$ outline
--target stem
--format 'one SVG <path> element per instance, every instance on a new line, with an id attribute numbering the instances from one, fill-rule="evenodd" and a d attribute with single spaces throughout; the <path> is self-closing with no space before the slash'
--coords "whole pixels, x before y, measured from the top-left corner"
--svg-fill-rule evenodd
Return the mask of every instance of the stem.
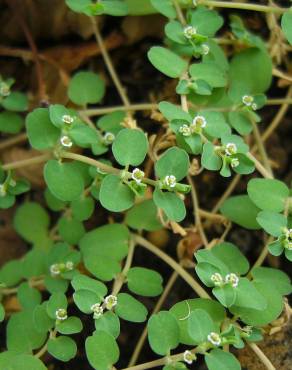
<path id="1" fill-rule="evenodd" d="M 101 115 L 113 112 L 122 110 L 123 111 L 127 110 L 128 111 L 150 110 L 153 110 L 158 108 L 158 104 L 152 103 L 141 103 L 137 104 L 133 104 L 128 106 L 115 106 L 102 108 L 98 108 L 88 109 L 80 111 L 82 113 L 87 116 L 94 116 Z"/>
<path id="2" fill-rule="evenodd" d="M 258 149 L 263 161 L 264 166 L 266 169 L 270 174 L 273 178 L 273 172 L 269 162 L 269 159 L 264 146 L 263 141 L 260 134 L 257 124 L 256 124 L 253 119 L 251 122 L 252 122 L 254 137 L 256 141 Z"/>
<path id="3" fill-rule="evenodd" d="M 292 99 L 285 97 L 287 98 L 282 98 L 268 99 L 266 103 L 266 105 L 277 105 L 288 104 L 292 104 Z"/>
<path id="4" fill-rule="evenodd" d="M 174 271 L 171 276 L 166 285 L 161 296 L 160 297 L 153 310 L 152 313 L 153 314 L 157 313 L 161 308 L 164 302 L 172 288 L 178 276 L 178 272 Z M 147 339 L 147 327 L 145 326 L 143 331 L 138 341 L 134 351 L 132 355 L 128 366 L 134 366 L 136 362 L 142 349 L 146 339 Z"/>
<path id="5" fill-rule="evenodd" d="M 201 298 L 210 298 L 209 294 L 205 291 L 195 279 L 179 264 L 173 259 L 164 252 L 154 245 L 139 235 L 133 234 L 133 237 L 136 243 L 142 246 L 160 258 L 166 263 L 173 268 L 173 270 L 177 272 Z"/>
<path id="6" fill-rule="evenodd" d="M 22 160 L 9 163 L 2 166 L 2 169 L 5 170 L 10 170 L 25 167 L 33 165 L 42 163 L 51 158 L 51 153 L 47 153 L 45 154 Z"/>
<path id="7" fill-rule="evenodd" d="M 263 364 L 265 365 L 268 370 L 276 370 L 276 369 L 273 365 L 269 359 L 255 343 L 253 343 L 247 342 L 248 346 L 252 349 Z"/>
<path id="8" fill-rule="evenodd" d="M 249 10 L 262 12 L 269 13 L 271 12 L 276 13 L 280 13 L 280 14 L 285 12 L 289 9 L 287 8 L 282 8 L 278 7 L 261 5 L 245 3 L 224 1 L 223 1 L 202 0 L 198 2 L 201 6 L 201 4 L 207 6 L 221 8 L 239 9 L 244 10 Z"/>
<path id="9" fill-rule="evenodd" d="M 25 133 L 21 133 L 21 134 L 11 137 L 7 138 L 7 139 L 0 142 L 0 151 L 9 147 L 16 144 L 26 141 L 27 138 L 27 134 Z"/>
<path id="10" fill-rule="evenodd" d="M 106 65 L 109 73 L 114 83 L 122 101 L 125 106 L 127 110 L 130 105 L 130 102 L 124 89 L 116 72 L 108 52 L 105 46 L 103 39 L 99 30 L 98 23 L 95 17 L 90 17 L 95 37 Z"/>
<path id="11" fill-rule="evenodd" d="M 208 241 L 202 225 L 201 218 L 200 219 L 199 205 L 198 198 L 195 186 L 190 176 L 187 176 L 188 181 L 191 187 L 191 191 L 193 204 L 193 211 L 195 219 L 195 224 L 199 232 L 199 234 L 205 247 L 209 246 L 208 245 Z"/>
<path id="12" fill-rule="evenodd" d="M 265 168 L 250 152 L 246 154 L 248 158 L 254 162 L 256 168 L 261 175 L 265 178 L 272 179 L 273 177 Z"/>
<path id="13" fill-rule="evenodd" d="M 232 180 L 231 182 L 223 194 L 215 205 L 211 211 L 212 213 L 216 213 L 224 202 L 231 194 L 237 185 L 241 178 L 241 175 L 237 174 Z"/>
<path id="14" fill-rule="evenodd" d="M 183 13 L 177 0 L 172 0 L 177 14 L 177 16 L 181 24 L 184 26 L 186 25 L 186 21 Z"/>

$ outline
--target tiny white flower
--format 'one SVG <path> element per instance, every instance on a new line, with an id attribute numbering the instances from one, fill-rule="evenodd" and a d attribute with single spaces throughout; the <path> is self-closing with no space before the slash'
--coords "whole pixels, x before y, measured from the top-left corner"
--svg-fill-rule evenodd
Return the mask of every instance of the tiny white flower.
<path id="1" fill-rule="evenodd" d="M 251 106 L 253 110 L 257 110 L 257 108 L 258 108 L 256 103 L 253 103 Z"/>
<path id="2" fill-rule="evenodd" d="M 68 317 L 66 309 L 59 308 L 61 309 L 56 310 L 56 317 L 58 320 L 63 321 L 67 319 Z"/>
<path id="3" fill-rule="evenodd" d="M 69 124 L 73 123 L 74 119 L 72 116 L 65 114 L 67 115 L 63 115 L 62 117 L 62 121 L 65 123 Z"/>
<path id="4" fill-rule="evenodd" d="M 140 184 L 145 175 L 145 173 L 141 170 L 139 168 L 135 168 L 132 172 L 131 176 L 134 181 L 135 179 L 136 183 Z"/>
<path id="5" fill-rule="evenodd" d="M 117 297 L 114 295 L 110 295 L 105 298 L 105 305 L 106 309 L 110 310 L 117 305 Z"/>
<path id="6" fill-rule="evenodd" d="M 233 168 L 237 167 L 240 163 L 238 159 L 239 158 L 234 157 L 233 159 L 232 157 L 230 164 L 232 168 Z"/>
<path id="7" fill-rule="evenodd" d="M 61 272 L 59 265 L 60 264 L 52 264 L 50 267 L 50 272 L 52 276 L 56 276 L 60 274 Z"/>
<path id="8" fill-rule="evenodd" d="M 191 135 L 191 131 L 189 126 L 185 124 L 184 124 L 179 128 L 179 132 L 184 136 L 186 136 L 186 137 Z"/>
<path id="9" fill-rule="evenodd" d="M 175 187 L 177 183 L 176 181 L 176 177 L 173 175 L 167 175 L 164 179 L 164 183 L 171 188 L 174 188 Z"/>
<path id="10" fill-rule="evenodd" d="M 203 55 L 207 55 L 209 53 L 210 49 L 208 45 L 206 44 L 202 44 L 202 53 Z"/>
<path id="11" fill-rule="evenodd" d="M 216 346 L 220 346 L 221 342 L 222 342 L 221 338 L 219 334 L 214 332 L 211 332 L 208 336 L 207 338 L 209 342 Z"/>
<path id="12" fill-rule="evenodd" d="M 60 140 L 61 144 L 65 147 L 71 147 L 73 144 L 71 140 L 68 136 L 64 135 L 65 136 L 62 136 Z"/>
<path id="13" fill-rule="evenodd" d="M 91 310 L 93 311 L 93 315 L 94 319 L 97 319 L 101 317 L 103 313 L 103 307 L 98 303 L 91 305 Z"/>
<path id="14" fill-rule="evenodd" d="M 192 132 L 196 132 L 201 129 L 207 126 L 207 122 L 204 116 L 198 115 L 193 119 L 193 120 L 190 126 Z"/>
<path id="15" fill-rule="evenodd" d="M 5 83 L 4 82 L 0 83 L 0 95 L 4 97 L 5 97 L 9 96 L 11 91 L 10 90 L 9 86 Z"/>
<path id="16" fill-rule="evenodd" d="M 247 106 L 251 106 L 254 100 L 254 98 L 252 96 L 248 95 L 244 95 L 242 98 L 242 103 Z"/>
<path id="17" fill-rule="evenodd" d="M 291 229 L 287 229 L 285 232 L 286 238 L 288 239 L 292 239 L 292 229 L 290 228 Z"/>
<path id="18" fill-rule="evenodd" d="M 230 284 L 231 284 L 232 287 L 235 288 L 238 286 L 239 281 L 239 277 L 234 273 L 229 273 L 231 274 L 227 274 L 225 278 L 225 283 Z"/>
<path id="19" fill-rule="evenodd" d="M 246 326 L 241 329 L 249 336 L 252 334 L 252 328 L 253 330 L 252 326 Z"/>
<path id="20" fill-rule="evenodd" d="M 225 154 L 229 156 L 232 155 L 236 154 L 237 152 L 237 148 L 236 144 L 232 143 L 228 143 L 227 145 L 226 143 L 225 150 Z"/>
<path id="21" fill-rule="evenodd" d="M 0 184 L 0 195 L 1 197 L 5 197 L 7 193 L 6 188 L 7 187 L 3 184 Z"/>
<path id="22" fill-rule="evenodd" d="M 289 241 L 287 245 L 286 244 L 286 248 L 289 250 L 292 250 L 292 241 Z"/>
<path id="23" fill-rule="evenodd" d="M 114 139 L 115 139 L 115 135 L 114 134 L 110 132 L 106 132 L 103 137 L 103 139 L 105 143 L 106 144 L 108 145 L 113 143 Z"/>
<path id="24" fill-rule="evenodd" d="M 196 361 L 196 355 L 191 352 L 192 351 L 186 350 L 183 354 L 183 360 L 188 364 L 192 364 L 195 359 Z"/>
<path id="25" fill-rule="evenodd" d="M 195 34 L 196 36 L 197 31 L 196 28 L 190 25 L 185 27 L 183 32 L 185 37 L 188 39 L 192 39 Z"/>
<path id="26" fill-rule="evenodd" d="M 74 266 L 74 263 L 71 261 L 67 261 L 65 265 L 66 269 L 69 271 L 73 270 Z"/>
<path id="27" fill-rule="evenodd" d="M 219 273 L 215 273 L 211 275 L 211 279 L 214 283 L 215 286 L 219 286 L 223 285 L 224 281 L 222 275 Z"/>

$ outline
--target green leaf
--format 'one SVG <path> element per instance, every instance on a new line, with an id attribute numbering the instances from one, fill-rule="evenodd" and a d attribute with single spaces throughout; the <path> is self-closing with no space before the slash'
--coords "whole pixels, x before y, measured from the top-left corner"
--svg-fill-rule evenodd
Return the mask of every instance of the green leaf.
<path id="1" fill-rule="evenodd" d="M 195 10 L 190 12 L 190 17 L 191 25 L 195 27 L 198 33 L 209 37 L 213 37 L 217 31 L 221 28 L 224 22 L 223 18 L 219 15 L 217 11 L 211 10 L 208 9 L 203 7 L 200 7 Z"/>
<path id="2" fill-rule="evenodd" d="M 230 79 L 231 81 L 229 93 L 233 101 L 241 101 L 242 96 L 251 94 L 251 95 L 263 93 L 269 88 L 272 78 L 272 62 L 268 53 L 264 50 L 257 48 L 249 48 L 235 55 L 232 59 L 230 65 Z M 261 65 L 261 73 L 258 73 L 258 66 Z"/>
<path id="3" fill-rule="evenodd" d="M 256 288 L 253 282 L 251 282 L 246 278 L 241 278 L 239 281 L 238 287 L 234 289 L 236 289 L 236 299 L 234 303 L 235 306 L 258 310 L 262 310 L 266 309 L 267 305 L 267 302 L 265 298 L 260 293 Z"/>
<path id="4" fill-rule="evenodd" d="M 97 331 L 104 331 L 111 335 L 116 339 L 120 334 L 120 321 L 117 315 L 111 311 L 108 311 L 102 315 L 97 319 L 95 321 L 95 327 Z"/>
<path id="5" fill-rule="evenodd" d="M 107 370 L 111 368 L 118 361 L 119 357 L 119 349 L 114 337 L 110 334 L 104 331 L 96 331 L 94 335 L 86 338 L 85 344 L 86 354 L 89 362 L 92 367 L 97 370 Z"/>
<path id="6" fill-rule="evenodd" d="M 255 282 L 261 282 L 267 285 L 268 286 L 273 286 L 279 293 L 283 295 L 287 295 L 291 293 L 291 289 L 292 289 L 290 280 L 289 276 L 282 271 L 278 269 L 271 268 L 265 267 L 256 267 L 252 269 L 251 273 Z"/>
<path id="7" fill-rule="evenodd" d="M 234 288 L 231 285 L 227 284 L 228 285 L 224 285 L 221 287 L 216 287 L 212 289 L 212 292 L 214 295 L 218 300 L 224 307 L 229 307 L 233 305 L 236 299 L 236 292 Z"/>
<path id="8" fill-rule="evenodd" d="M 46 164 L 44 170 L 44 176 L 47 186 L 54 196 L 63 201 L 71 201 L 79 198 L 82 192 L 84 187 L 84 183 L 83 179 L 80 174 L 76 169 L 73 162 L 69 162 L 61 163 L 56 160 L 49 160 Z"/>
<path id="9" fill-rule="evenodd" d="M 155 173 L 160 179 L 164 179 L 168 175 L 174 175 L 177 181 L 181 180 L 187 175 L 189 166 L 189 157 L 185 150 L 181 149 L 177 147 L 173 147 L 166 150 L 158 160 L 155 164 Z"/>
<path id="10" fill-rule="evenodd" d="M 109 224 L 90 231 L 80 240 L 80 247 L 83 257 L 85 266 L 93 275 L 102 280 L 109 281 L 117 275 L 121 270 L 121 260 L 128 254 L 128 249 L 129 231 L 123 224 Z"/>
<path id="11" fill-rule="evenodd" d="M 112 146 L 113 155 L 119 164 L 126 166 L 128 165 L 137 166 L 143 162 L 146 156 L 148 149 L 148 142 L 146 136 L 142 131 L 135 129 L 131 129 L 125 128 L 119 132 Z"/>
<path id="12" fill-rule="evenodd" d="M 165 33 L 168 38 L 173 41 L 179 44 L 185 45 L 187 40 L 186 39 L 183 32 L 183 28 L 181 24 L 181 23 L 176 20 L 171 20 L 173 21 L 168 22 L 165 27 Z"/>
<path id="13" fill-rule="evenodd" d="M 270 323 L 278 318 L 281 313 L 283 309 L 283 298 L 273 286 L 262 282 L 254 282 L 254 285 L 258 292 L 266 299 L 267 303 L 266 309 L 257 310 L 253 309 L 234 306 L 229 309 L 233 314 L 238 315 L 247 325 L 258 326 L 264 326 Z"/>
<path id="14" fill-rule="evenodd" d="M 92 104 L 100 102 L 103 97 L 105 93 L 105 85 L 103 81 L 98 74 L 91 72 L 82 71 L 75 74 L 70 81 L 68 89 L 68 95 L 71 101 L 78 105 L 85 106 L 88 104 Z"/>
<path id="15" fill-rule="evenodd" d="M 148 53 L 148 58 L 155 68 L 169 77 L 176 78 L 180 77 L 187 68 L 187 61 L 186 61 L 173 52 L 163 47 L 155 46 L 150 49 Z"/>
<path id="16" fill-rule="evenodd" d="M 25 369 L 34 370 L 47 370 L 47 368 L 40 359 L 39 359 L 32 355 L 24 354 L 19 354 L 15 352 L 11 351 L 6 351 L 8 352 L 2 352 L 0 355 L 0 365 L 1 369 L 6 370 L 27 370 Z"/>
<path id="17" fill-rule="evenodd" d="M 220 349 L 213 349 L 213 350 L 206 354 L 205 357 L 205 361 L 207 366 L 209 370 L 241 370 L 241 365 L 233 354 L 229 352 L 226 352 Z"/>
<path id="18" fill-rule="evenodd" d="M 207 337 L 210 333 L 215 331 L 215 326 L 212 319 L 208 313 L 204 310 L 200 309 L 196 309 L 191 312 L 189 317 L 188 320 L 188 332 L 194 343 L 199 344 L 206 341 Z"/>
<path id="19" fill-rule="evenodd" d="M 125 221 L 127 225 L 134 229 L 141 230 L 154 231 L 158 230 L 162 228 L 162 226 L 157 216 L 158 211 L 152 199 L 149 199 L 135 205 L 127 212 L 126 216 Z"/>
<path id="20" fill-rule="evenodd" d="M 71 205 L 72 215 L 76 220 L 83 221 L 88 220 L 91 216 L 94 211 L 95 203 L 93 199 L 89 196 L 80 196 L 82 197 L 73 201 L 72 201 Z"/>
<path id="21" fill-rule="evenodd" d="M 73 124 L 72 127 L 69 132 L 69 135 L 76 145 L 83 147 L 87 147 L 98 142 L 99 138 L 96 130 L 84 124 Z"/>
<path id="22" fill-rule="evenodd" d="M 149 320 L 147 325 L 148 331 L 148 338 L 151 349 L 156 353 L 160 355 L 168 355 L 170 351 L 178 346 L 179 342 L 179 327 L 176 319 L 170 312 L 166 311 L 160 311 L 159 313 L 151 316 Z"/>
<path id="23" fill-rule="evenodd" d="M 123 127 L 121 124 L 126 116 L 124 111 L 115 111 L 105 115 L 98 119 L 97 124 L 98 128 L 105 132 L 110 132 L 116 135 Z"/>
<path id="24" fill-rule="evenodd" d="M 258 179 L 260 178 L 250 180 L 247 187 L 247 191 L 250 198 L 255 204 L 259 208 L 263 210 L 267 210 L 276 212 L 280 212 L 284 210 L 285 206 L 285 201 L 289 194 L 289 190 L 287 186 L 282 182 L 278 180 L 272 179 Z"/>
<path id="25" fill-rule="evenodd" d="M 284 215 L 276 213 L 272 211 L 260 211 L 257 217 L 257 221 L 264 230 L 271 235 L 277 237 L 281 235 L 282 233 L 283 228 L 285 228 L 287 224 L 287 219 Z"/>
<path id="26" fill-rule="evenodd" d="M 42 241 L 47 234 L 50 221 L 47 212 L 38 203 L 32 202 L 26 202 L 17 208 L 13 221 L 13 225 L 18 234 L 22 236 L 26 241 L 33 243 L 37 243 Z"/>
<path id="27" fill-rule="evenodd" d="M 288 11 L 284 13 L 281 19 L 281 27 L 284 34 L 289 43 L 292 45 L 292 25 L 291 27 L 292 21 L 292 14 L 291 10 L 288 10 Z"/>
<path id="28" fill-rule="evenodd" d="M 61 336 L 58 337 L 49 339 L 48 343 L 48 347 L 47 349 L 50 354 L 57 359 L 64 362 L 68 362 L 69 361 L 75 357 L 77 353 L 77 346 L 74 340 L 69 337 Z"/>
<path id="29" fill-rule="evenodd" d="M 186 211 L 184 203 L 182 199 L 180 198 L 175 194 L 171 192 L 162 192 L 159 188 L 155 188 L 155 190 L 153 194 L 153 198 L 154 202 L 158 208 L 161 208 L 165 213 L 167 217 L 171 220 L 178 222 L 182 221 L 185 217 L 186 215 Z"/>
<path id="30" fill-rule="evenodd" d="M 227 78 L 226 73 L 222 68 L 215 63 L 213 62 L 202 62 L 200 63 L 192 64 L 189 69 L 190 74 L 192 78 L 196 80 L 198 79 L 206 81 L 210 86 L 214 88 L 218 87 L 222 87 L 226 86 L 227 82 Z"/>
<path id="31" fill-rule="evenodd" d="M 81 321 L 78 317 L 72 316 L 67 319 L 61 322 L 56 325 L 56 328 L 59 333 L 67 335 L 71 334 L 75 334 L 81 332 L 83 327 L 83 325 Z"/>
<path id="32" fill-rule="evenodd" d="M 113 212 L 121 212 L 126 210 L 133 206 L 135 198 L 134 194 L 128 186 L 124 184 L 119 176 L 114 175 L 110 174 L 105 177 L 102 181 L 100 190 L 99 195 L 99 199 L 102 206 L 107 209 Z"/>
<path id="33" fill-rule="evenodd" d="M 16 351 L 22 353 L 31 353 L 33 349 L 37 349 L 43 345 L 46 339 L 47 335 L 45 332 L 40 333 L 34 328 L 33 317 L 33 311 L 22 311 L 11 316 L 8 322 L 6 335 L 7 341 L 7 346 L 8 350 Z"/>
<path id="34" fill-rule="evenodd" d="M 249 134 L 252 130 L 252 125 L 246 113 L 239 111 L 230 111 L 232 112 L 228 112 L 228 118 L 231 125 L 240 135 L 245 135 Z"/>
<path id="35" fill-rule="evenodd" d="M 4 307 L 0 302 L 0 322 L 2 322 L 5 318 L 5 311 Z"/>
<path id="36" fill-rule="evenodd" d="M 71 217 L 62 216 L 59 220 L 57 225 L 58 229 L 58 231 L 62 239 L 70 244 L 75 245 L 76 245 L 85 233 L 85 229 L 83 223 Z"/>
<path id="37" fill-rule="evenodd" d="M 47 313 L 47 302 L 44 302 L 40 305 L 38 305 L 34 308 L 33 313 L 33 326 L 36 331 L 42 333 L 42 332 L 47 333 L 50 329 L 54 328 L 55 320 L 49 317 Z"/>
<path id="38" fill-rule="evenodd" d="M 213 138 L 219 138 L 223 135 L 226 135 L 231 133 L 231 131 L 230 127 L 227 123 L 224 116 L 221 112 L 211 111 L 199 111 L 198 114 L 204 116 L 206 120 L 206 126 L 204 129 L 205 133 Z"/>
<path id="39" fill-rule="evenodd" d="M 55 212 L 60 211 L 64 209 L 66 205 L 65 203 L 54 196 L 48 188 L 45 189 L 44 195 L 46 202 L 50 210 L 55 211 Z"/>
<path id="40" fill-rule="evenodd" d="M 256 230 L 260 229 L 260 226 L 257 221 L 257 216 L 260 210 L 261 209 L 257 208 L 247 195 L 240 195 L 234 196 L 228 198 L 223 204 L 220 208 L 220 212 L 226 217 L 230 220 L 247 229 Z"/>
<path id="41" fill-rule="evenodd" d="M 85 275 L 80 274 L 76 274 L 73 278 L 71 282 L 72 286 L 73 287 L 75 291 L 82 290 L 88 290 L 93 292 L 99 297 L 100 301 L 101 301 L 103 297 L 107 294 L 107 289 L 106 285 L 99 281 L 91 278 Z"/>
<path id="42" fill-rule="evenodd" d="M 2 104 L 3 108 L 4 108 L 9 111 L 22 112 L 27 110 L 28 108 L 28 100 L 26 95 L 22 93 L 18 92 L 11 92 L 8 97 L 3 100 Z"/>
<path id="43" fill-rule="evenodd" d="M 101 297 L 99 296 L 94 292 L 90 290 L 86 290 L 80 289 L 82 290 L 78 290 L 73 294 L 73 298 L 74 302 L 81 312 L 88 314 L 92 313 L 93 312 L 91 308 L 93 305 L 97 303 L 97 304 L 101 302 Z"/>
<path id="44" fill-rule="evenodd" d="M 168 121 L 171 121 L 175 119 L 180 120 L 185 120 L 189 122 L 191 122 L 191 115 L 187 112 L 183 111 L 180 107 L 176 105 L 166 101 L 161 101 L 158 105 L 160 111 Z"/>
<path id="45" fill-rule="evenodd" d="M 206 142 L 203 147 L 203 151 L 201 159 L 202 165 L 205 169 L 216 171 L 220 169 L 222 165 L 222 159 L 215 153 L 214 146 L 211 142 Z"/>
<path id="46" fill-rule="evenodd" d="M 0 272 L 0 282 L 4 284 L 5 286 L 10 287 L 15 285 L 21 280 L 23 276 L 22 271 L 22 262 L 19 260 L 13 260 L 6 263 L 1 267 Z"/>
<path id="47" fill-rule="evenodd" d="M 146 319 L 148 313 L 146 307 L 132 296 L 126 293 L 119 293 L 117 297 L 117 304 L 115 308 L 115 313 L 121 318 L 127 321 L 136 322 L 144 322 Z"/>
<path id="48" fill-rule="evenodd" d="M 138 267 L 131 267 L 127 274 L 127 282 L 129 290 L 136 294 L 144 296 L 150 296 L 148 297 L 160 295 L 163 290 L 162 284 L 163 280 L 161 276 L 158 272 L 146 268 Z"/>
<path id="49" fill-rule="evenodd" d="M 81 13 L 85 12 L 86 15 L 85 9 L 86 10 L 92 3 L 92 1 L 90 0 L 65 0 L 68 7 L 75 12 L 79 12 Z"/>
<path id="50" fill-rule="evenodd" d="M 68 304 L 66 296 L 62 293 L 53 293 L 50 297 L 47 303 L 47 307 L 46 307 L 48 315 L 53 319 L 56 319 L 56 311 L 59 309 L 67 309 Z"/>
<path id="51" fill-rule="evenodd" d="M 41 294 L 38 290 L 32 287 L 26 282 L 24 282 L 18 287 L 17 294 L 17 298 L 23 310 L 32 310 L 39 304 L 40 304 L 42 299 Z"/>
<path id="52" fill-rule="evenodd" d="M 171 0 L 150 0 L 151 4 L 158 12 L 162 14 L 166 17 L 171 18 L 175 18 L 176 16 L 176 12 L 174 8 Z"/>
<path id="53" fill-rule="evenodd" d="M 0 131 L 4 133 L 15 134 L 20 132 L 24 124 L 23 118 L 18 114 L 13 112 L 9 112 L 5 111 L 7 112 L 1 112 L 0 115 Z"/>
<path id="54" fill-rule="evenodd" d="M 122 1 L 118 0 L 106 0 L 104 1 L 102 0 L 101 3 L 104 9 L 104 14 L 107 14 L 113 16 L 124 16 L 128 14 L 128 7 L 126 3 Z"/>
<path id="55" fill-rule="evenodd" d="M 60 130 L 53 125 L 50 120 L 49 111 L 47 108 L 37 108 L 32 112 L 27 115 L 25 124 L 28 137 L 30 144 L 34 149 L 41 150 L 49 149 L 54 147 L 60 136 Z"/>
<path id="56" fill-rule="evenodd" d="M 190 336 L 188 330 L 188 320 L 190 313 L 197 309 L 201 309 L 209 314 L 216 326 L 216 329 L 219 330 L 221 324 L 225 317 L 225 311 L 222 305 L 215 301 L 216 300 L 198 298 L 186 300 L 179 302 L 173 306 L 169 311 L 175 316 L 180 329 L 180 343 L 188 345 L 192 345 L 195 344 L 193 340 Z"/>

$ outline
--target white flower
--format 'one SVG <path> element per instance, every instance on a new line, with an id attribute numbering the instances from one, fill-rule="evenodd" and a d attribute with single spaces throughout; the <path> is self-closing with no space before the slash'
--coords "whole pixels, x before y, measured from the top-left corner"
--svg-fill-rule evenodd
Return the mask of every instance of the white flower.
<path id="1" fill-rule="evenodd" d="M 68 317 L 66 309 L 61 308 L 57 310 L 56 311 L 56 318 L 61 321 L 63 321 L 67 319 Z"/>
<path id="2" fill-rule="evenodd" d="M 105 305 L 106 309 L 110 310 L 115 306 L 117 305 L 117 297 L 114 295 L 110 295 L 105 298 Z"/>
<path id="3" fill-rule="evenodd" d="M 62 136 L 60 140 L 61 144 L 65 147 L 71 147 L 73 144 L 71 140 L 68 136 L 64 135 L 65 136 Z"/>
<path id="4" fill-rule="evenodd" d="M 176 181 L 176 177 L 173 175 L 167 175 L 164 179 L 165 186 L 166 185 L 170 187 L 170 188 L 174 188 L 175 187 L 177 182 Z"/>
<path id="5" fill-rule="evenodd" d="M 184 136 L 189 136 L 191 135 L 191 131 L 189 126 L 185 124 L 184 124 L 179 128 L 179 132 Z"/>
<path id="6" fill-rule="evenodd" d="M 292 239 L 292 229 L 290 228 L 291 229 L 286 229 L 285 234 L 287 239 Z"/>
<path id="7" fill-rule="evenodd" d="M 65 123 L 69 124 L 73 123 L 74 119 L 72 116 L 65 114 L 67 115 L 63 115 L 62 117 L 62 121 Z"/>
<path id="8" fill-rule="evenodd" d="M 210 49 L 208 45 L 206 44 L 202 44 L 202 53 L 203 55 L 207 55 L 209 53 Z"/>
<path id="9" fill-rule="evenodd" d="M 192 39 L 195 34 L 196 36 L 197 31 L 195 30 L 197 29 L 190 25 L 185 27 L 183 32 L 185 37 L 188 39 Z"/>
<path id="10" fill-rule="evenodd" d="M 251 106 L 253 110 L 257 110 L 257 108 L 258 108 L 256 103 L 253 103 Z"/>
<path id="11" fill-rule="evenodd" d="M 211 332 L 207 337 L 208 341 L 214 345 L 216 346 L 220 346 L 221 342 L 222 342 L 221 338 L 219 334 L 214 332 Z"/>
<path id="12" fill-rule="evenodd" d="M 244 95 L 242 98 L 242 103 L 247 106 L 251 106 L 254 100 L 254 98 L 252 96 L 248 95 Z"/>
<path id="13" fill-rule="evenodd" d="M 223 282 L 223 278 L 220 273 L 215 273 L 211 275 L 211 281 L 214 282 L 215 287 L 216 286 L 220 286 L 222 285 L 224 281 Z"/>
<path id="14" fill-rule="evenodd" d="M 238 158 L 234 157 L 233 159 L 232 157 L 230 164 L 232 168 L 234 168 L 238 166 L 239 165 L 239 161 Z"/>
<path id="15" fill-rule="evenodd" d="M 7 193 L 5 184 L 0 184 L 0 195 L 1 197 L 5 197 Z"/>
<path id="16" fill-rule="evenodd" d="M 106 144 L 108 145 L 113 143 L 114 139 L 115 139 L 115 135 L 114 134 L 110 132 L 106 132 L 103 137 L 103 139 L 105 143 Z"/>
<path id="17" fill-rule="evenodd" d="M 226 143 L 225 150 L 225 154 L 229 156 L 237 153 L 237 148 L 236 144 L 232 143 L 228 143 L 227 145 Z"/>
<path id="18" fill-rule="evenodd" d="M 141 170 L 139 168 L 135 168 L 132 172 L 131 176 L 134 181 L 135 179 L 136 183 L 140 184 L 142 180 L 144 177 L 145 173 Z"/>
<path id="19" fill-rule="evenodd" d="M 202 128 L 204 128 L 206 126 L 207 122 L 204 116 L 198 115 L 197 115 L 193 120 L 190 126 L 192 132 L 196 132 Z"/>
<path id="20" fill-rule="evenodd" d="M 11 92 L 9 87 L 6 83 L 2 82 L 1 84 L 0 82 L 0 95 L 4 97 L 6 97 L 11 94 L 9 93 Z"/>
<path id="21" fill-rule="evenodd" d="M 235 288 L 238 286 L 239 281 L 239 277 L 234 273 L 229 273 L 231 274 L 227 274 L 225 278 L 225 283 L 230 284 L 231 284 L 232 287 Z"/>
<path id="22" fill-rule="evenodd" d="M 101 317 L 103 313 L 103 307 L 98 303 L 91 305 L 91 310 L 93 311 L 93 315 L 94 319 L 97 319 Z"/>
<path id="23" fill-rule="evenodd" d="M 196 359 L 196 355 L 191 352 L 192 351 L 186 350 L 183 354 L 183 360 L 188 364 L 192 364 L 195 359 Z"/>
<path id="24" fill-rule="evenodd" d="M 67 261 L 65 265 L 66 269 L 69 271 L 73 270 L 74 266 L 74 263 L 71 261 Z"/>
<path id="25" fill-rule="evenodd" d="M 61 272 L 59 265 L 60 264 L 52 264 L 50 267 L 50 272 L 52 276 L 56 276 L 60 274 Z"/>

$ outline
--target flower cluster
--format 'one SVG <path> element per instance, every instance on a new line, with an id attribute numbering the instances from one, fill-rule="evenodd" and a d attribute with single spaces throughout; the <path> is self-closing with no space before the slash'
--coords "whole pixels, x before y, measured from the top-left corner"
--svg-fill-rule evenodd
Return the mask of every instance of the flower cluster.
<path id="1" fill-rule="evenodd" d="M 117 296 L 113 295 L 107 295 L 109 296 L 105 297 L 103 304 L 97 303 L 96 303 L 91 306 L 91 310 L 93 313 L 93 318 L 96 319 L 100 318 L 103 315 L 104 309 L 111 310 L 116 306 L 118 302 L 117 300 Z"/>
<path id="2" fill-rule="evenodd" d="M 63 321 L 67 319 L 68 318 L 67 311 L 66 309 L 60 308 L 58 310 L 57 308 L 55 315 L 56 313 L 56 319 L 60 321 Z"/>
<path id="3" fill-rule="evenodd" d="M 51 265 L 50 268 L 50 272 L 52 276 L 58 276 L 63 273 L 65 272 L 72 271 L 74 268 L 74 264 L 72 261 L 68 261 L 65 263 L 56 263 Z"/>
<path id="4" fill-rule="evenodd" d="M 204 116 L 198 115 L 196 116 L 195 116 L 192 122 L 189 126 L 187 124 L 183 124 L 179 129 L 179 131 L 183 136 L 187 137 L 192 135 L 193 134 L 200 134 L 200 133 L 204 127 L 205 128 L 207 124 L 207 122 Z"/>
<path id="5" fill-rule="evenodd" d="M 213 285 L 221 287 L 224 285 L 229 284 L 234 288 L 236 288 L 238 285 L 239 281 L 239 277 L 234 273 L 230 273 L 225 276 L 225 278 L 224 279 L 220 273 L 213 273 L 211 277 L 211 281 L 215 284 Z"/>

